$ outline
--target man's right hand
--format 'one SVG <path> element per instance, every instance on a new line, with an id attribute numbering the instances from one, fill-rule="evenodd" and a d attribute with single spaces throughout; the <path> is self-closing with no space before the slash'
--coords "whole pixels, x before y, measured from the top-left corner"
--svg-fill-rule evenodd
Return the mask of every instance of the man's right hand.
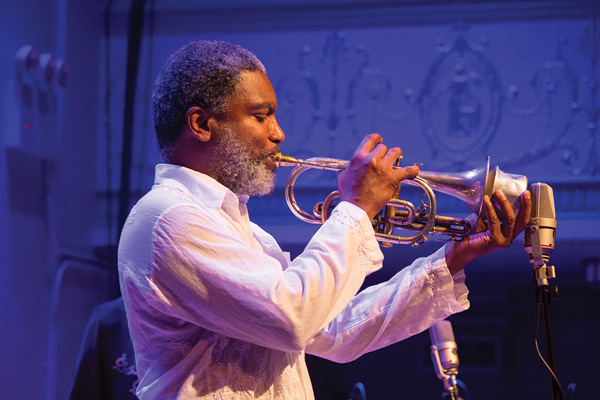
<path id="1" fill-rule="evenodd" d="M 341 200 L 350 202 L 363 209 L 371 220 L 387 204 L 394 194 L 398 185 L 402 180 L 415 177 L 419 172 L 419 167 L 415 165 L 401 168 L 394 168 L 395 161 L 402 156 L 402 150 L 397 147 L 389 149 L 382 142 L 381 136 L 377 134 L 371 134 L 365 137 L 352 156 L 346 168 L 338 174 L 337 183 Z"/>

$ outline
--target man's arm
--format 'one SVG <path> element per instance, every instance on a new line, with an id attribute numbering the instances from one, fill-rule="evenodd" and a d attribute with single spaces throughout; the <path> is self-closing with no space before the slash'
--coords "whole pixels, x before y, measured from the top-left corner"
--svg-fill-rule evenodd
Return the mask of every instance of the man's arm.
<path id="1" fill-rule="evenodd" d="M 367 353 L 400 341 L 425 330 L 440 320 L 452 314 L 466 310 L 470 306 L 467 299 L 468 291 L 464 283 L 464 276 L 461 272 L 452 277 L 446 267 L 444 257 L 444 249 L 442 248 L 430 256 L 417 259 L 409 266 L 403 268 L 389 280 L 365 289 L 355 296 L 344 310 L 322 331 L 310 341 L 306 351 L 311 354 L 323 357 L 338 362 L 349 362 Z"/>

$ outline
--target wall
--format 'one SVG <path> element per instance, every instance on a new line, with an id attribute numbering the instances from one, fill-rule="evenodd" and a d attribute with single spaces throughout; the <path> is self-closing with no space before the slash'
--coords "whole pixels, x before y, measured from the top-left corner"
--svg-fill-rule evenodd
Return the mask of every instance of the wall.
<path id="1" fill-rule="evenodd" d="M 2 59 L 0 75 L 0 206 L 0 266 L 2 273 L 0 292 L 0 356 L 3 360 L 0 376 L 1 397 L 15 399 L 54 398 L 56 385 L 63 391 L 68 384 L 82 329 L 92 307 L 108 298 L 106 279 L 93 254 L 92 233 L 96 216 L 94 207 L 96 158 L 95 143 L 97 137 L 99 97 L 97 88 L 99 40 L 101 36 L 101 15 L 98 8 L 80 2 L 56 1 L 2 2 L 0 30 Z M 30 70 L 20 70 L 16 55 L 23 46 L 31 46 L 40 57 Z M 101 293 L 93 292 L 89 276 L 98 276 L 94 281 Z M 82 269 L 93 271 L 86 277 L 77 273 Z M 63 369 L 62 358 L 68 359 L 69 366 Z M 70 71 L 59 67 L 63 61 Z"/>
<path id="2" fill-rule="evenodd" d="M 151 83 L 166 56 L 187 41 L 203 38 L 233 41 L 253 50 L 265 64 L 279 98 L 278 120 L 286 132 L 285 153 L 300 157 L 322 156 L 347 158 L 364 133 L 379 131 L 389 144 L 402 146 L 406 163 L 422 162 L 424 170 L 461 172 L 480 166 L 487 155 L 504 171 L 527 175 L 530 182 L 545 181 L 554 188 L 558 225 L 556 249 L 552 255 L 562 296 L 553 303 L 559 370 L 563 384 L 578 382 L 578 398 L 593 398 L 594 383 L 589 373 L 599 350 L 588 348 L 586 333 L 600 328 L 598 225 L 600 218 L 600 187 L 597 146 L 599 7 L 593 2 L 507 2 L 375 1 L 355 3 L 340 0 L 291 2 L 258 0 L 251 5 L 235 0 L 217 4 L 202 2 L 147 1 L 136 90 L 131 177 L 131 204 L 151 186 L 157 155 L 148 110 Z M 114 295 L 113 247 L 117 237 L 129 2 L 114 1 L 91 5 L 73 1 L 30 1 L 8 6 L 2 14 L 0 36 L 3 59 L 13 60 L 18 49 L 27 43 L 66 60 L 72 65 L 67 86 L 47 91 L 17 81 L 15 63 L 0 64 L 2 91 L 0 120 L 0 263 L 6 279 L 1 280 L 1 356 L 10 367 L 3 367 L 0 384 L 7 398 L 60 398 L 67 391 L 80 336 L 91 307 Z M 462 361 L 460 377 L 470 388 L 474 398 L 548 398 L 548 381 L 531 342 L 534 315 L 530 267 L 520 241 L 504 252 L 478 260 L 469 270 L 472 309 L 452 318 Z M 363 380 L 370 398 L 433 398 L 443 391 L 428 362 L 428 337 L 426 333 L 342 366 L 311 359 L 311 370 L 319 399 L 345 399 L 354 382 Z M 289 251 L 298 254 L 316 227 L 297 220 L 286 207 L 282 192 L 289 172 L 282 168 L 274 195 L 250 201 L 251 215 Z M 401 245 L 385 250 L 385 269 L 369 278 L 370 285 L 384 279 L 416 257 L 430 253 L 441 244 L 433 241 L 416 249 Z M 308 208 L 333 188 L 333 175 L 314 173 L 298 185 Z M 464 205 L 440 196 L 444 212 L 466 214 Z M 405 184 L 402 195 L 411 196 L 411 189 Z"/>

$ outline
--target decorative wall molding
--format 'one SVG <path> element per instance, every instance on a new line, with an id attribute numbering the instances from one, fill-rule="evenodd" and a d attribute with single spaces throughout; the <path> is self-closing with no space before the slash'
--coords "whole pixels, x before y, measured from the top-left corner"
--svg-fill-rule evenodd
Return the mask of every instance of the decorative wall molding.
<path id="1" fill-rule="evenodd" d="M 148 1 L 147 12 L 155 15 L 155 30 L 157 34 L 186 34 L 190 32 L 221 32 L 332 29 L 339 29 L 420 24 L 450 24 L 459 19 L 464 19 L 473 22 L 516 20 L 521 19 L 543 19 L 587 17 L 600 14 L 600 4 L 593 0 L 551 1 L 490 1 L 401 0 L 350 1 L 346 0 L 254 0 L 250 6 L 245 0 L 230 0 L 219 2 L 154 0 Z M 114 34 L 126 35 L 130 3 L 123 0 L 110 3 Z"/>
<path id="2" fill-rule="evenodd" d="M 560 163 L 552 165 L 552 169 L 533 173 L 546 179 L 563 166 L 569 176 L 598 177 L 597 123 L 600 112 L 597 83 L 600 78 L 597 68 L 600 36 L 597 32 L 598 21 L 594 20 L 581 33 L 578 60 L 573 60 L 575 55 L 566 56 L 563 41 L 556 43 L 557 56 L 550 59 L 531 54 L 530 61 L 534 69 L 523 69 L 515 76 L 500 73 L 496 59 L 505 55 L 493 48 L 496 32 L 475 42 L 467 37 L 468 25 L 461 21 L 456 24 L 447 44 L 441 43 L 423 53 L 438 53 L 429 65 L 414 65 L 421 72 L 421 89 L 408 88 L 404 91 L 405 103 L 398 101 L 401 96 L 397 78 L 383 71 L 395 68 L 391 58 L 388 65 L 375 65 L 370 59 L 376 51 L 364 44 L 350 42 L 342 32 L 334 31 L 327 34 L 318 47 L 305 45 L 298 52 L 297 70 L 278 77 L 276 87 L 280 100 L 280 109 L 292 138 L 285 145 L 299 156 L 342 157 L 351 155 L 355 145 L 349 134 L 358 142 L 368 129 L 382 127 L 392 130 L 406 130 L 408 119 L 419 115 L 421 138 L 411 135 L 410 141 L 421 141 L 430 148 L 430 156 L 420 158 L 437 171 L 464 171 L 476 167 L 491 153 L 497 157 L 492 163 L 504 169 L 534 165 L 550 155 L 560 158 Z M 528 83 L 525 87 L 504 83 L 502 79 L 520 79 Z M 507 128 L 516 131 L 516 137 L 501 139 Z M 496 149 L 499 140 L 506 143 L 504 152 Z M 312 182 L 318 185 L 324 179 L 318 175 Z M 518 43 L 507 51 L 519 51 Z M 528 95 L 519 98 L 520 90 Z M 502 130 L 500 125 L 513 124 Z M 587 141 L 590 146 L 581 146 Z"/>

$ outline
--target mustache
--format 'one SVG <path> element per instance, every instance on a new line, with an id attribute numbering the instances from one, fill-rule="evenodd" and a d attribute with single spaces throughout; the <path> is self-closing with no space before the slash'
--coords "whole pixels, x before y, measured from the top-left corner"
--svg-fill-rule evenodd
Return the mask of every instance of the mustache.
<path id="1" fill-rule="evenodd" d="M 280 153 L 280 146 L 278 143 L 275 148 L 271 150 L 262 150 L 261 154 L 257 160 L 259 163 L 264 161 L 268 158 L 274 156 L 279 153 Z"/>
<path id="2" fill-rule="evenodd" d="M 267 151 L 263 152 L 267 155 L 264 157 L 274 156 L 277 154 L 281 152 L 279 143 L 278 143 L 274 149 L 270 151 Z"/>

